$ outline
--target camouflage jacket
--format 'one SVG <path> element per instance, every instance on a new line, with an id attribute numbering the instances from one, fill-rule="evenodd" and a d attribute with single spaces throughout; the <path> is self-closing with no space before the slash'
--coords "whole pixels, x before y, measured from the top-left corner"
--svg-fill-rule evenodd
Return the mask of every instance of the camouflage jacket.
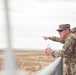
<path id="1" fill-rule="evenodd" d="M 72 62 L 76 61 L 76 36 L 72 34 L 69 34 L 65 41 L 64 46 L 63 44 L 62 50 L 58 51 L 59 52 L 53 51 L 52 56 L 55 57 L 61 56 L 62 57 L 66 58 L 70 61 L 74 61 Z"/>
<path id="2" fill-rule="evenodd" d="M 56 42 L 59 42 L 63 44 L 65 43 L 65 40 L 59 37 L 58 37 L 52 36 L 54 37 L 51 37 L 48 39 Z"/>

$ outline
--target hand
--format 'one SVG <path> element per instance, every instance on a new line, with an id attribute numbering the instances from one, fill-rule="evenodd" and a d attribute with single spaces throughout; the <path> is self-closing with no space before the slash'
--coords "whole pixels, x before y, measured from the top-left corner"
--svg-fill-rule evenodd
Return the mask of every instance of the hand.
<path id="1" fill-rule="evenodd" d="M 41 36 L 45 39 L 43 40 L 48 40 L 50 38 L 46 36 Z"/>
<path id="2" fill-rule="evenodd" d="M 46 55 L 48 56 L 52 54 L 53 50 L 50 48 L 51 49 L 47 48 L 45 50 Z"/>

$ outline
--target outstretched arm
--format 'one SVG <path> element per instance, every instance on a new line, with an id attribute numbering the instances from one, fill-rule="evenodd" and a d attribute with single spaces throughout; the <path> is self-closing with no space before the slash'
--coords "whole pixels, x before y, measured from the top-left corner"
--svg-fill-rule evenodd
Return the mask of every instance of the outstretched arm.
<path id="1" fill-rule="evenodd" d="M 46 40 L 48 40 L 48 39 L 53 41 L 62 43 L 63 45 L 65 42 L 65 40 L 59 37 L 54 36 L 50 37 L 52 36 L 44 36 L 42 37 Z"/>
<path id="2" fill-rule="evenodd" d="M 62 48 L 63 49 L 58 52 L 54 51 L 53 50 L 52 55 L 53 57 L 57 57 L 60 56 L 66 58 L 70 58 L 71 55 L 74 48 L 75 40 L 73 39 L 67 39 L 65 42 L 65 43 Z M 74 54 L 73 53 L 73 55 L 74 55 Z M 75 53 L 75 55 L 76 55 L 76 54 Z"/>

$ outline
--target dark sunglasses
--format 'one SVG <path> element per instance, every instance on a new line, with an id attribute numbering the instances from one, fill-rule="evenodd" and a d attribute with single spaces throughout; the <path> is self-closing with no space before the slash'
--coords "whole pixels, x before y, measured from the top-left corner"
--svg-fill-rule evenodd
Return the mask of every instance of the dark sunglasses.
<path id="1" fill-rule="evenodd" d="M 62 30 L 58 30 L 58 32 L 61 32 L 65 30 L 66 29 Z"/>

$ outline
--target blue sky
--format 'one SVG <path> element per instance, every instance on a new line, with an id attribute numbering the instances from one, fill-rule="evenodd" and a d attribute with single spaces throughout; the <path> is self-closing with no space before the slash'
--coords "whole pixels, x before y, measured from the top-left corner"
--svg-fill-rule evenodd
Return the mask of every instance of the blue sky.
<path id="1" fill-rule="evenodd" d="M 43 36 L 59 36 L 59 35 L 56 30 L 57 29 L 59 24 L 65 23 L 69 23 L 71 24 L 71 28 L 76 26 L 76 1 L 72 0 L 68 1 L 69 0 L 64 1 L 66 0 L 8 0 L 9 2 L 9 10 L 11 31 L 11 36 L 12 48 L 17 49 L 34 49 L 38 50 L 40 49 L 44 49 L 46 48 L 48 43 L 50 44 L 51 48 L 56 49 L 61 49 L 62 45 L 63 44 L 56 43 L 49 40 L 45 41 L 42 37 Z M 5 12 L 3 2 L 3 0 L 0 0 L 0 48 L 6 48 L 7 44 L 6 46 L 7 39 L 6 37 L 7 35 L 6 29 Z"/>

